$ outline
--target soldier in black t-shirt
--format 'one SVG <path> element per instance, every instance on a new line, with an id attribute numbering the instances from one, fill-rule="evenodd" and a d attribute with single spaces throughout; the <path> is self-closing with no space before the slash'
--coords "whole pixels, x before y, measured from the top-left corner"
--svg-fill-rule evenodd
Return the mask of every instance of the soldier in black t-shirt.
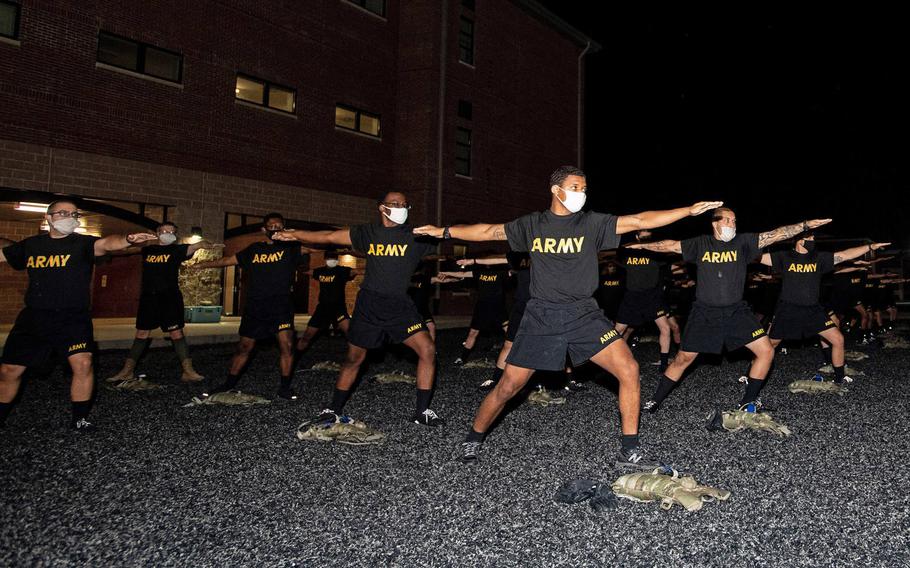
<path id="1" fill-rule="evenodd" d="M 811 233 L 797 240 L 794 249 L 763 254 L 760 261 L 763 265 L 770 266 L 781 275 L 782 285 L 780 296 L 769 331 L 772 346 L 776 348 L 783 340 L 798 340 L 818 335 L 832 348 L 831 359 L 835 374 L 835 382 L 853 381 L 845 376 L 844 357 L 844 338 L 833 320 L 819 302 L 822 275 L 832 271 L 835 265 L 858 257 L 870 251 L 885 247 L 888 243 L 878 243 L 844 250 L 834 253 L 815 250 L 815 240 Z"/>
<path id="2" fill-rule="evenodd" d="M 505 289 L 508 277 L 507 260 L 502 258 L 463 259 L 456 262 L 463 268 L 470 266 L 474 267 L 469 271 L 440 271 L 439 276 L 459 279 L 470 278 L 474 280 L 477 292 L 477 296 L 467 337 L 462 344 L 463 348 L 461 354 L 453 361 L 457 365 L 462 365 L 467 361 L 481 331 L 490 332 L 505 331 L 508 321 L 505 306 Z"/>
<path id="3" fill-rule="evenodd" d="M 600 277 L 597 291 L 595 296 L 598 304 L 608 318 L 615 320 L 625 291 L 624 280 L 624 274 L 621 267 L 615 259 L 610 259 L 603 263 L 600 273 Z"/>
<path id="4" fill-rule="evenodd" d="M 525 386 L 535 370 L 563 370 L 568 354 L 576 366 L 590 360 L 618 378 L 622 436 L 617 467 L 659 467 L 659 462 L 645 458 L 638 441 L 639 397 L 639 368 L 628 347 L 592 298 L 598 284 L 598 254 L 600 250 L 617 248 L 621 234 L 637 230 L 661 227 L 691 215 L 697 215 L 720 206 L 721 202 L 702 202 L 689 207 L 665 211 L 653 211 L 623 216 L 581 211 L 585 201 L 587 187 L 584 173 L 578 168 L 563 165 L 550 176 L 551 204 L 549 210 L 530 214 L 505 224 L 464 225 L 442 228 L 426 226 L 414 230 L 419 234 L 472 241 L 507 240 L 513 252 L 528 252 L 531 259 L 530 297 L 501 380 L 481 404 L 462 450 L 462 461 L 474 462 L 485 434 L 509 400 Z"/>
<path id="5" fill-rule="evenodd" d="M 210 393 L 224 392 L 234 389 L 257 341 L 275 336 L 279 347 L 280 386 L 277 394 L 281 399 L 294 400 L 298 397 L 292 388 L 294 313 L 292 297 L 293 284 L 302 254 L 301 246 L 275 240 L 274 236 L 284 230 L 284 218 L 279 212 L 265 215 L 262 230 L 267 240 L 255 242 L 236 254 L 219 259 L 195 264 L 192 269 L 204 269 L 239 265 L 244 272 L 245 303 L 239 330 L 240 339 L 236 347 L 226 381 L 212 389 Z"/>
<path id="6" fill-rule="evenodd" d="M 320 331 L 334 327 L 347 334 L 349 328 L 350 316 L 347 309 L 345 290 L 347 283 L 354 279 L 357 275 L 355 271 L 349 267 L 339 265 L 337 253 L 327 252 L 325 256 L 325 265 L 308 272 L 319 285 L 318 304 L 309 321 L 303 335 L 299 337 L 296 348 L 298 357 L 308 349 Z"/>
<path id="7" fill-rule="evenodd" d="M 288 231 L 276 235 L 277 239 L 324 245 L 351 246 L 366 257 L 366 268 L 348 333 L 348 350 L 337 381 L 331 402 L 316 420 L 331 420 L 343 411 L 369 349 L 381 347 L 387 342 L 403 343 L 418 355 L 416 411 L 412 418 L 414 423 L 430 426 L 441 425 L 442 419 L 429 407 L 435 374 L 435 344 L 428 332 L 424 319 L 407 293 L 412 275 L 423 258 L 434 253 L 437 245 L 433 240 L 415 237 L 411 226 L 406 224 L 409 208 L 405 195 L 399 192 L 389 192 L 378 203 L 379 222 L 335 230 L 315 231 Z"/>
<path id="8" fill-rule="evenodd" d="M 730 208 L 718 208 L 712 219 L 713 234 L 691 238 L 683 241 L 667 240 L 654 243 L 629 246 L 659 252 L 682 253 L 684 261 L 695 264 L 697 268 L 696 300 L 692 307 L 682 338 L 681 348 L 661 378 L 653 397 L 644 404 L 644 409 L 653 413 L 681 379 L 683 373 L 699 353 L 721 353 L 724 348 L 732 350 L 745 346 L 755 354 L 749 373 L 746 391 L 740 403 L 742 407 L 753 411 L 757 408 L 756 399 L 764 383 L 774 357 L 774 350 L 763 328 L 743 298 L 747 269 L 750 262 L 759 257 L 762 248 L 827 223 L 830 219 L 814 220 L 787 226 L 759 234 L 753 233 L 736 234 L 736 215 Z"/>
<path id="9" fill-rule="evenodd" d="M 7 262 L 14 270 L 27 270 L 29 283 L 25 298 L 25 308 L 20 312 L 4 346 L 0 375 L 0 428 L 4 424 L 19 389 L 22 375 L 28 367 L 43 364 L 55 353 L 66 355 L 73 374 L 71 389 L 72 411 L 72 427 L 79 431 L 91 431 L 96 428 L 87 421 L 94 384 L 92 358 L 93 330 L 91 316 L 91 287 L 95 257 L 155 239 L 156 235 L 149 233 L 114 235 L 98 238 L 77 233 L 80 215 L 74 201 L 60 200 L 49 204 L 45 218 L 49 228 L 49 233 L 30 237 L 0 250 L 0 262 Z"/>
<path id="10" fill-rule="evenodd" d="M 179 270 L 183 262 L 190 258 L 200 249 L 210 249 L 219 246 L 203 241 L 193 244 L 177 244 L 177 225 L 167 221 L 156 228 L 159 244 L 146 246 L 134 251 L 142 255 L 142 273 L 141 288 L 134 341 L 123 367 L 118 373 L 106 379 L 109 382 L 117 382 L 133 378 L 136 366 L 151 342 L 150 334 L 153 329 L 158 328 L 169 335 L 182 368 L 181 382 L 197 382 L 205 379 L 193 367 L 183 329 L 185 325 L 183 296 L 178 283 Z"/>

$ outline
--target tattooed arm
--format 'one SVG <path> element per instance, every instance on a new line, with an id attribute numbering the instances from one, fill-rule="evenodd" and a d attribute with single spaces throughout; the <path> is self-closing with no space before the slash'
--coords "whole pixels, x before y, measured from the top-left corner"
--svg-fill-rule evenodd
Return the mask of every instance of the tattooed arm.
<path id="1" fill-rule="evenodd" d="M 675 240 L 663 240 L 651 243 L 636 243 L 628 245 L 627 248 L 634 249 L 642 249 L 656 252 L 673 253 L 682 254 L 681 241 Z"/>
<path id="2" fill-rule="evenodd" d="M 872 244 L 849 248 L 834 253 L 834 263 L 837 264 L 857 258 L 869 252 L 883 248 L 889 245 L 891 243 L 872 243 Z"/>
<path id="3" fill-rule="evenodd" d="M 456 225 L 448 227 L 450 238 L 473 242 L 486 241 L 503 241 L 507 239 L 503 224 L 475 224 L 473 225 Z M 414 229 L 413 232 L 418 235 L 424 235 L 437 238 L 444 238 L 444 234 L 445 228 L 438 227 L 431 225 L 425 225 Z"/>
<path id="4" fill-rule="evenodd" d="M 779 227 L 773 230 L 761 233 L 759 236 L 759 248 L 764 248 L 770 245 L 795 236 L 799 234 L 831 222 L 831 219 L 818 219 L 814 220 L 808 220 L 801 223 Z"/>

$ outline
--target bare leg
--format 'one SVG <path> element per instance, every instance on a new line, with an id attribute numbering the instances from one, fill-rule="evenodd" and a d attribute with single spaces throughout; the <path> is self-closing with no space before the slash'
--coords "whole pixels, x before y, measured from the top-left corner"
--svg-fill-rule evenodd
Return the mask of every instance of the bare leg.
<path id="1" fill-rule="evenodd" d="M 633 435 L 638 433 L 638 426 L 640 411 L 640 387 L 639 366 L 625 341 L 615 341 L 591 358 L 593 362 L 617 378 L 619 385 L 619 408 L 621 419 L 621 427 L 623 435 Z"/>
<path id="2" fill-rule="evenodd" d="M 533 373 L 533 370 L 506 364 L 503 376 L 492 391 L 485 397 L 478 410 L 473 423 L 473 431 L 481 433 L 485 433 L 500 414 L 507 403 L 526 385 Z"/>

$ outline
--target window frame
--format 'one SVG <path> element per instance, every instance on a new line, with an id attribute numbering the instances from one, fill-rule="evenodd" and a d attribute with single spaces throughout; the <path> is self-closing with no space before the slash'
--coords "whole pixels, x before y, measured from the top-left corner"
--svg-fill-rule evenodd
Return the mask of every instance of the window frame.
<path id="1" fill-rule="evenodd" d="M 459 99 L 456 108 L 456 115 L 459 119 L 468 121 L 472 121 L 473 117 L 473 105 L 472 101 L 465 99 Z"/>
<path id="2" fill-rule="evenodd" d="M 351 128 L 341 125 L 335 122 L 335 127 L 344 131 L 358 134 L 380 140 L 382 139 L 382 122 L 380 114 L 362 110 L 352 106 L 341 103 L 336 103 L 335 106 L 336 109 L 340 108 L 355 114 L 355 127 Z M 377 120 L 379 124 L 379 134 L 375 135 L 361 130 L 361 115 L 366 115 Z"/>
<path id="3" fill-rule="evenodd" d="M 235 102 L 251 105 L 255 107 L 277 112 L 290 116 L 296 116 L 297 104 L 297 90 L 289 86 L 253 76 L 238 70 L 235 75 L 235 83 L 234 98 Z M 240 98 L 236 92 L 237 78 L 242 78 L 263 85 L 263 102 L 259 103 Z M 293 109 L 289 111 L 279 108 L 270 105 L 271 91 L 272 87 L 291 92 L 293 101 Z"/>
<path id="4" fill-rule="evenodd" d="M 459 18 L 458 43 L 458 61 L 473 68 L 475 66 L 476 58 L 476 22 L 474 18 L 470 18 L 462 14 Z M 463 31 L 463 25 L 466 21 L 471 24 L 470 43 L 470 62 L 462 58 L 462 38 L 465 37 Z"/>
<path id="5" fill-rule="evenodd" d="M 382 13 L 378 13 L 370 9 L 366 5 L 368 0 L 345 0 L 346 2 L 355 6 L 375 16 L 383 19 L 387 18 L 388 9 L 388 5 L 387 0 L 381 0 L 382 4 Z"/>
<path id="6" fill-rule="evenodd" d="M 473 129 L 457 126 L 455 133 L 455 144 L 454 165 L 455 175 L 464 178 L 471 179 L 473 172 Z M 467 173 L 459 172 L 459 162 L 466 161 L 458 156 L 458 149 L 466 146 L 459 141 L 459 133 L 462 131 L 467 132 L 468 136 L 467 151 Z"/>
<path id="7" fill-rule="evenodd" d="M 13 35 L 0 34 L 0 39 L 7 40 L 14 42 L 20 41 L 22 13 L 22 7 L 21 3 L 8 0 L 0 0 L 0 4 L 10 6 L 14 8 L 14 16 Z"/>
<path id="8" fill-rule="evenodd" d="M 169 49 L 161 47 L 100 29 L 98 33 L 96 52 L 96 63 L 120 70 L 150 78 L 155 80 L 177 85 L 183 85 L 184 69 L 184 57 L 182 53 Z M 102 36 L 105 36 L 136 45 L 137 49 L 136 62 L 136 69 L 134 69 L 106 61 L 100 60 L 101 52 L 101 42 Z M 148 48 L 170 55 L 177 57 L 179 61 L 178 72 L 177 81 L 152 74 L 145 71 L 146 61 L 146 52 Z"/>

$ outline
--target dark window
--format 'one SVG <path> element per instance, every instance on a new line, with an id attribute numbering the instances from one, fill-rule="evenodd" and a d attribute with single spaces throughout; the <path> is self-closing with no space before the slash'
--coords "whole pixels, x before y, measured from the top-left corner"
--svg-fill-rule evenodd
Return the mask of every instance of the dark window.
<path id="1" fill-rule="evenodd" d="M 456 141 L 455 168 L 456 174 L 471 177 L 471 154 L 472 130 L 459 127 L 456 130 Z"/>
<path id="2" fill-rule="evenodd" d="M 458 100 L 458 106 L 457 113 L 458 117 L 467 120 L 472 120 L 472 102 L 464 100 Z"/>
<path id="3" fill-rule="evenodd" d="M 385 17 L 385 0 L 347 0 L 350 2 L 380 16 Z"/>
<path id="4" fill-rule="evenodd" d="M 474 65 L 474 22 L 468 18 L 462 17 L 460 18 L 459 41 L 459 60 L 470 65 Z"/>
<path id="5" fill-rule="evenodd" d="M 462 5 L 465 9 L 473 11 L 475 10 L 475 0 L 462 0 Z"/>
<path id="6" fill-rule="evenodd" d="M 20 8 L 19 4 L 4 0 L 0 0 L 0 37 L 4 37 L 13 39 L 17 39 L 19 35 Z"/>
<path id="7" fill-rule="evenodd" d="M 335 118 L 335 126 L 376 137 L 381 137 L 381 119 L 379 115 L 373 114 L 350 107 L 340 105 L 336 105 Z"/>
<path id="8" fill-rule="evenodd" d="M 108 65 L 161 79 L 175 83 L 182 83 L 182 58 L 181 54 L 104 32 L 99 32 L 97 61 Z"/>
<path id="9" fill-rule="evenodd" d="M 296 103 L 296 91 L 290 88 L 271 83 L 267 81 L 240 74 L 236 76 L 235 91 L 235 99 L 291 114 L 295 113 Z"/>

